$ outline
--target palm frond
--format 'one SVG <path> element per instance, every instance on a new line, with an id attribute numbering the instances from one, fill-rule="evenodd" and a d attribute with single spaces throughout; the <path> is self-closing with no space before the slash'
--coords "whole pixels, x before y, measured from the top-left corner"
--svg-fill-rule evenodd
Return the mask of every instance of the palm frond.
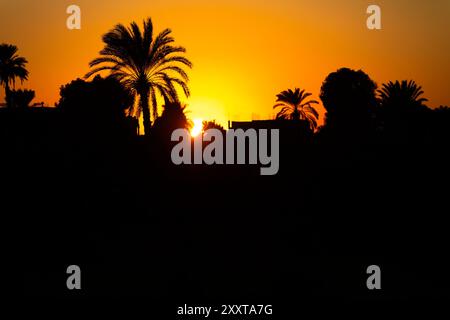
<path id="1" fill-rule="evenodd" d="M 273 106 L 274 109 L 281 108 L 277 115 L 277 119 L 300 119 L 305 120 L 309 122 L 312 129 L 315 129 L 317 126 L 317 120 L 319 116 L 318 112 L 310 104 L 318 104 L 318 101 L 314 100 L 305 100 L 313 94 L 305 91 L 298 88 L 293 89 L 295 90 L 290 89 L 283 91 L 276 95 L 276 99 L 277 103 Z"/>
<path id="2" fill-rule="evenodd" d="M 147 18 L 143 23 L 142 29 L 133 21 L 128 28 L 119 23 L 102 37 L 105 46 L 100 52 L 100 56 L 89 63 L 92 70 L 86 74 L 86 78 L 102 71 L 109 70 L 111 76 L 117 79 L 131 91 L 140 96 L 145 94 L 151 101 L 153 118 L 157 118 L 157 102 L 156 95 L 158 94 L 168 101 L 174 101 L 179 99 L 176 85 L 180 87 L 187 97 L 190 93 L 187 84 L 189 78 L 187 73 L 183 67 L 192 67 L 192 63 L 182 55 L 186 52 L 184 47 L 171 45 L 174 41 L 170 29 L 165 29 L 154 38 L 153 33 L 153 26 L 151 18 Z"/>

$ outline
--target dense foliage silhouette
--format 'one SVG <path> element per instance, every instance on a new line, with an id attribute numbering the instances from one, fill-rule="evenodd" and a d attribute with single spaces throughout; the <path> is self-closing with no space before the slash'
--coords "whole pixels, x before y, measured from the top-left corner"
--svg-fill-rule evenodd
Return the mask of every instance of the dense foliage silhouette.
<path id="1" fill-rule="evenodd" d="M 366 139 L 371 133 L 374 128 L 374 119 L 377 107 L 376 91 L 377 85 L 372 81 L 368 75 L 361 70 L 357 71 L 346 68 L 342 68 L 334 72 L 329 74 L 323 83 L 321 89 L 320 97 L 326 110 L 324 130 L 325 129 L 330 138 L 337 140 Z"/>
<path id="2" fill-rule="evenodd" d="M 98 136 L 104 139 L 109 138 L 113 136 L 131 134 L 135 131 L 126 114 L 127 110 L 131 109 L 134 101 L 132 94 L 119 81 L 112 77 L 104 78 L 98 75 L 93 80 L 89 82 L 79 79 L 75 80 L 68 84 L 61 87 L 60 92 L 60 99 L 56 106 L 64 113 L 68 128 L 66 129 L 77 135 L 82 133 L 92 139 Z"/>
<path id="3" fill-rule="evenodd" d="M 167 101 L 163 106 L 163 110 L 161 116 L 157 118 L 154 124 L 153 129 L 154 132 L 161 137 L 170 140 L 170 137 L 173 131 L 179 128 L 192 129 L 192 122 L 188 118 L 186 114 L 187 110 L 187 106 L 178 101 L 174 102 Z"/>

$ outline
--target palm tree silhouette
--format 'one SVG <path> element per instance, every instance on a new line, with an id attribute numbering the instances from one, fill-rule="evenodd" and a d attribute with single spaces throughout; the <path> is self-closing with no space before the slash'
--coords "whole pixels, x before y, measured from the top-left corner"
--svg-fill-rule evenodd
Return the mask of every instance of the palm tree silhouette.
<path id="1" fill-rule="evenodd" d="M 202 124 L 202 130 L 205 131 L 209 130 L 210 129 L 217 129 L 221 131 L 222 132 L 226 131 L 225 130 L 223 126 L 216 122 L 216 120 L 212 120 L 210 121 L 203 121 Z"/>
<path id="2" fill-rule="evenodd" d="M 104 70 L 110 70 L 110 76 L 116 78 L 137 96 L 139 96 L 139 107 L 129 113 L 139 117 L 143 112 L 143 123 L 146 136 L 150 133 L 151 119 L 149 101 L 150 99 L 153 122 L 158 117 L 157 96 L 162 96 L 166 102 L 179 101 L 175 85 L 180 86 L 187 97 L 190 93 L 187 86 L 188 76 L 183 67 L 192 67 L 192 63 L 186 58 L 180 54 L 186 52 L 185 48 L 178 46 L 173 46 L 174 38 L 170 36 L 172 30 L 166 29 L 153 38 L 153 26 L 151 18 L 147 18 L 143 23 L 143 30 L 133 21 L 128 28 L 121 24 L 117 24 L 114 28 L 103 36 L 104 49 L 100 51 L 100 56 L 90 62 L 91 71 L 86 74 L 85 78 Z"/>
<path id="3" fill-rule="evenodd" d="M 429 101 L 425 98 L 421 97 L 424 93 L 421 86 L 418 86 L 413 80 L 409 81 L 404 80 L 400 84 L 399 80 L 394 83 L 391 81 L 386 84 L 383 84 L 382 87 L 378 91 L 380 98 L 380 103 L 382 107 L 393 108 L 400 110 L 423 106 L 424 102 Z"/>
<path id="4" fill-rule="evenodd" d="M 275 104 L 273 108 L 281 108 L 277 115 L 277 119 L 304 120 L 309 121 L 310 127 L 314 130 L 317 126 L 317 120 L 319 116 L 318 112 L 310 104 L 318 104 L 318 101 L 314 100 L 310 100 L 304 101 L 312 94 L 299 89 L 300 88 L 295 88 L 294 92 L 290 89 L 284 91 L 277 95 L 277 104 Z"/>
<path id="5" fill-rule="evenodd" d="M 16 78 L 20 78 L 21 82 L 28 79 L 28 72 L 25 67 L 27 63 L 26 59 L 17 55 L 18 49 L 16 45 L 4 44 L 0 44 L 0 85 L 4 86 L 5 90 L 5 97 L 7 102 L 7 106 L 11 108 L 11 103 L 8 103 L 8 97 L 11 91 L 9 86 L 12 84 L 14 88 Z"/>
<path id="6" fill-rule="evenodd" d="M 31 100 L 32 101 L 35 97 L 35 92 L 36 91 L 24 89 L 26 90 L 22 90 L 18 89 L 20 90 L 11 90 L 7 99 L 7 104 L 13 107 L 21 108 L 22 109 L 30 107 Z"/>

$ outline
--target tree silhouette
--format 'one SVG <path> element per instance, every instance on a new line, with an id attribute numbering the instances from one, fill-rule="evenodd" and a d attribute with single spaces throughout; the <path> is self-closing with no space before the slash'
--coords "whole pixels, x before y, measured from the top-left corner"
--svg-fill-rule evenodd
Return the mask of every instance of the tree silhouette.
<path id="1" fill-rule="evenodd" d="M 90 62 L 91 71 L 86 74 L 86 78 L 103 70 L 109 70 L 114 78 L 120 81 L 136 95 L 140 97 L 138 108 L 132 113 L 138 117 L 142 111 L 145 134 L 150 134 L 151 120 L 149 101 L 150 100 L 154 122 L 158 116 L 157 103 L 157 95 L 161 96 L 168 101 L 174 101 L 178 100 L 175 84 L 182 88 L 186 96 L 189 96 L 189 90 L 187 86 L 188 76 L 183 67 L 192 67 L 191 62 L 180 54 L 185 52 L 185 48 L 172 45 L 174 38 L 170 36 L 171 30 L 166 28 L 154 38 L 152 20 L 148 17 L 143 23 L 143 30 L 133 21 L 128 28 L 121 24 L 117 24 L 114 28 L 103 36 L 104 49 L 100 51 L 100 57 Z"/>
<path id="2" fill-rule="evenodd" d="M 390 82 L 383 84 L 381 89 L 378 90 L 380 105 L 380 118 L 383 131 L 389 141 L 393 141 L 403 143 L 412 141 L 417 142 L 426 138 L 430 133 L 434 131 L 432 121 L 432 115 L 427 107 L 423 103 L 428 100 L 422 97 L 424 92 L 421 87 L 416 84 L 413 80 L 410 81 L 404 80 L 400 81 Z"/>
<path id="3" fill-rule="evenodd" d="M 8 96 L 11 92 L 10 87 L 11 83 L 15 87 L 15 82 L 16 78 L 20 78 L 21 82 L 28 79 L 28 72 L 25 67 L 27 63 L 26 59 L 17 55 L 18 49 L 16 45 L 4 44 L 0 44 L 0 85 L 4 86 L 5 90 L 5 96 L 7 101 L 7 105 L 11 108 L 11 99 L 8 104 Z"/>
<path id="4" fill-rule="evenodd" d="M 11 90 L 6 98 L 7 104 L 9 107 L 25 108 L 29 107 L 32 100 L 34 99 L 35 95 L 35 91 L 26 89 L 24 90 L 18 89 L 20 90 Z"/>
<path id="5" fill-rule="evenodd" d="M 410 81 L 404 80 L 400 82 L 398 80 L 394 83 L 391 81 L 386 84 L 383 84 L 382 87 L 378 91 L 380 98 L 380 103 L 383 108 L 392 108 L 396 109 L 400 111 L 413 108 L 420 108 L 424 102 L 429 101 L 425 98 L 421 97 L 424 93 L 421 86 L 419 86 L 412 80 Z"/>
<path id="6" fill-rule="evenodd" d="M 273 108 L 281 108 L 277 115 L 277 119 L 304 120 L 308 121 L 310 125 L 313 130 L 317 127 L 317 120 L 319 116 L 318 112 L 310 104 L 318 104 L 318 101 L 314 100 L 310 100 L 304 101 L 312 94 L 299 89 L 300 88 L 295 88 L 294 92 L 290 89 L 284 91 L 277 95 L 276 101 L 280 103 L 275 104 Z"/>
<path id="7" fill-rule="evenodd" d="M 210 120 L 212 121 L 203 121 L 202 123 L 202 127 L 203 131 L 205 131 L 209 129 L 217 129 L 221 131 L 222 132 L 226 131 L 225 130 L 222 125 L 221 125 L 214 120 Z"/>
<path id="8" fill-rule="evenodd" d="M 134 99 L 130 92 L 117 80 L 113 78 L 103 78 L 98 75 L 90 82 L 78 79 L 60 88 L 60 99 L 57 106 L 65 115 L 71 131 L 79 133 L 82 132 L 99 136 L 104 136 L 122 132 L 126 128 L 128 121 L 125 114 L 127 109 L 131 107 Z"/>
<path id="9" fill-rule="evenodd" d="M 432 127 L 434 141 L 442 144 L 443 145 L 447 145 L 450 140 L 450 107 L 442 105 L 432 111 L 433 116 Z"/>
<path id="10" fill-rule="evenodd" d="M 154 124 L 154 130 L 160 134 L 169 135 L 176 129 L 180 128 L 191 129 L 193 123 L 187 118 L 186 113 L 187 106 L 182 104 L 178 101 L 173 102 L 167 101 L 163 106 L 163 110 L 161 116 L 157 118 Z"/>
<path id="11" fill-rule="evenodd" d="M 322 85 L 321 90 L 320 97 L 326 110 L 325 125 L 323 129 L 328 131 L 332 131 L 335 137 L 347 139 L 352 138 L 363 138 L 373 130 L 373 119 L 376 111 L 377 101 L 375 92 L 377 87 L 367 74 L 361 70 L 357 71 L 346 68 L 342 68 L 330 74 L 329 74 Z"/>

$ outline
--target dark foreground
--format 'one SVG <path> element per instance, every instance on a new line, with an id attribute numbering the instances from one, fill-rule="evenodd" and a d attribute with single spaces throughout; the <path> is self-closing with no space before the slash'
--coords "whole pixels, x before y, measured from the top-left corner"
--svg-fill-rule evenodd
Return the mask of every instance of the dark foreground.
<path id="1" fill-rule="evenodd" d="M 448 205 L 449 157 L 447 143 L 440 141 L 392 144 L 375 142 L 348 144 L 314 142 L 282 144 L 279 175 L 259 176 L 259 166 L 175 166 L 170 163 L 168 149 L 160 143 L 142 138 L 125 138 L 112 141 L 95 141 L 90 137 L 69 138 L 54 131 L 61 128 L 43 125 L 36 129 L 3 129 L 2 156 L 1 210 L 9 246 L 20 271 L 16 281 L 19 294 L 31 300 L 46 297 L 72 305 L 104 300 L 131 301 L 137 306 L 151 306 L 165 318 L 176 317 L 176 307 L 186 304 L 273 304 L 276 314 L 291 314 L 312 305 L 361 305 L 372 306 L 396 304 L 407 305 L 445 299 L 448 294 Z M 82 269 L 82 291 L 69 291 L 66 286 L 66 268 L 74 263 Z M 373 264 L 380 266 L 382 290 L 368 290 L 366 268 Z"/>

